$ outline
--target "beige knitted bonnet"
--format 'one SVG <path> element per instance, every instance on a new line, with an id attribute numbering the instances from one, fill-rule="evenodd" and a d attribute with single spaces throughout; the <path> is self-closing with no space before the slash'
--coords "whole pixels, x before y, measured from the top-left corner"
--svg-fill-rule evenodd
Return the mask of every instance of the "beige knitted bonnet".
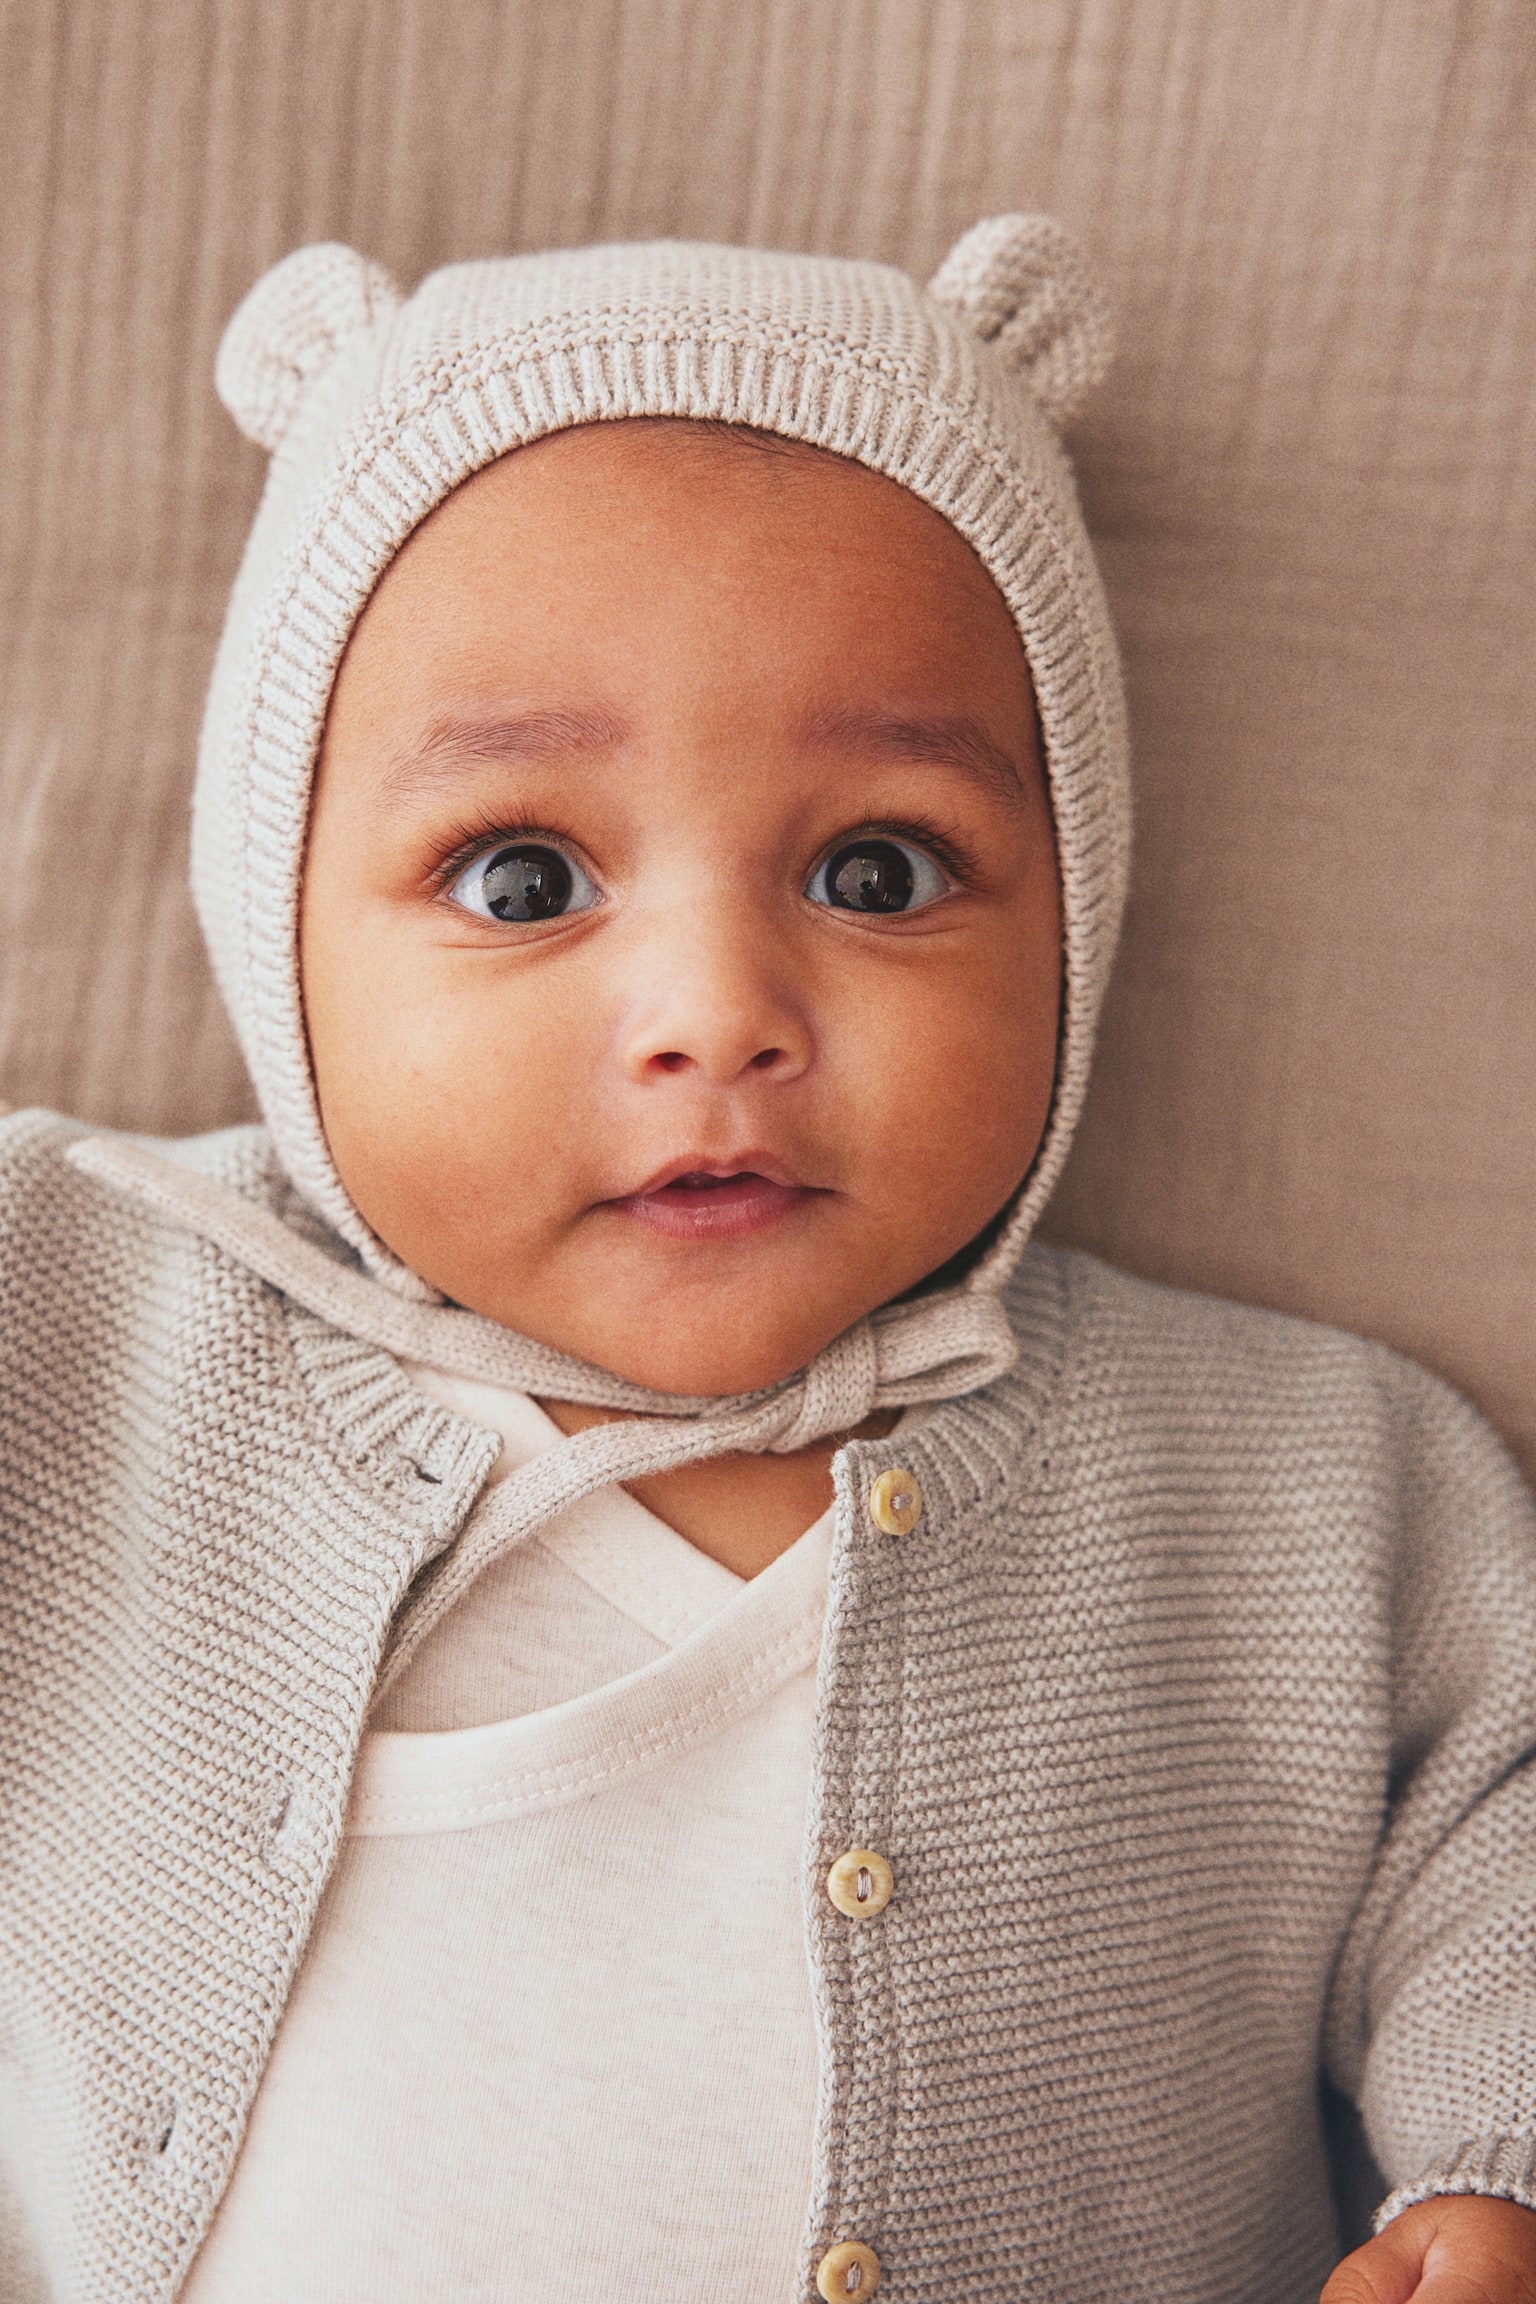
<path id="1" fill-rule="evenodd" d="M 308 1059 L 298 976 L 297 911 L 310 793 L 333 680 L 348 637 L 382 572 L 414 528 L 464 479 L 509 451 L 560 428 L 627 417 L 672 416 L 756 426 L 853 458 L 909 489 L 951 521 L 988 567 L 1017 623 L 1038 695 L 1066 911 L 1065 1009 L 1054 1101 L 1045 1140 L 1004 1234 L 959 1287 L 872 1315 L 786 1387 L 784 1430 L 757 1443 L 781 1448 L 857 1420 L 876 1402 L 952 1396 L 986 1381 L 1013 1357 L 998 1295 L 1059 1172 L 1078 1114 L 1125 891 L 1129 821 L 1123 718 L 1113 638 L 1057 427 L 1099 378 L 1109 350 L 1105 314 L 1078 253 L 1052 219 L 1019 215 L 985 221 L 963 237 L 925 291 L 899 270 L 868 263 L 681 242 L 609 246 L 465 263 L 434 272 L 406 299 L 378 266 L 337 243 L 301 248 L 260 279 L 231 320 L 218 357 L 217 389 L 244 431 L 273 453 L 265 490 L 232 597 L 204 717 L 194 809 L 193 889 L 205 936 L 281 1162 L 303 1197 L 351 1247 L 373 1281 L 428 1308 L 434 1293 L 397 1261 L 352 1205 L 327 1149 Z M 659 1411 L 717 1414 L 744 1402 L 677 1402 L 607 1377 L 532 1346 L 551 1390 Z"/>

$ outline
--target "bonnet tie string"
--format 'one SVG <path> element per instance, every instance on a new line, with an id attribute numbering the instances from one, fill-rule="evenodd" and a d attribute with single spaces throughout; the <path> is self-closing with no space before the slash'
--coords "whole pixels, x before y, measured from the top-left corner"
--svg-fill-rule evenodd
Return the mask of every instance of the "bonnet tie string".
<path id="1" fill-rule="evenodd" d="M 1017 1343 L 997 1296 L 958 1289 L 884 1308 L 855 1323 L 784 1384 L 761 1393 L 721 1397 L 668 1395 L 628 1381 L 455 1306 L 420 1302 L 396 1294 L 292 1230 L 277 1214 L 226 1186 L 126 1138 L 92 1137 L 72 1144 L 65 1156 L 79 1171 L 215 1245 L 287 1297 L 330 1325 L 396 1356 L 533 1395 L 621 1411 L 628 1420 L 590 1426 L 514 1472 L 482 1499 L 453 1546 L 421 1574 L 400 1614 L 380 1685 L 393 1678 L 419 1643 L 484 1569 L 574 1501 L 599 1489 L 737 1451 L 787 1453 L 856 1427 L 875 1411 L 962 1396 L 1004 1375 L 1017 1359 Z"/>

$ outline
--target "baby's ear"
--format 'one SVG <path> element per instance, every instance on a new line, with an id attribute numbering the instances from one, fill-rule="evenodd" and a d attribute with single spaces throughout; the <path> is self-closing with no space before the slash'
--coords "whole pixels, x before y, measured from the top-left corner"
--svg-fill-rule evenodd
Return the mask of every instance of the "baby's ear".
<path id="1" fill-rule="evenodd" d="M 344 344 L 400 305 L 400 292 L 386 271 L 343 243 L 323 242 L 297 249 L 268 270 L 249 291 L 226 326 L 215 364 L 215 386 L 222 401 L 246 436 L 272 452 L 289 428 L 310 382 L 328 366 Z"/>
<path id="2" fill-rule="evenodd" d="M 1077 244 L 1053 217 L 1020 212 L 985 219 L 961 236 L 929 283 L 928 293 L 978 337 L 996 345 L 1022 372 L 1043 409 L 1058 427 L 1077 411 L 1106 374 L 1114 346 L 1108 308 Z"/>

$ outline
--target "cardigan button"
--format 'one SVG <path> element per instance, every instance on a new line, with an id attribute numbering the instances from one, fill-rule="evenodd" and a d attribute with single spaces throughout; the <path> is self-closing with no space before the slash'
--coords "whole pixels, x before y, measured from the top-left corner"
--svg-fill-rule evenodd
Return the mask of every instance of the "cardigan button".
<path id="1" fill-rule="evenodd" d="M 876 1526 L 884 1533 L 895 1536 L 906 1535 L 916 1524 L 922 1509 L 922 1497 L 919 1483 L 912 1471 L 902 1468 L 889 1468 L 878 1475 L 871 1486 L 868 1499 L 869 1512 Z"/>
<path id="2" fill-rule="evenodd" d="M 834 1906 L 848 1917 L 862 1920 L 872 1918 L 884 1910 L 894 1891 L 894 1876 L 890 1864 L 878 1853 L 862 1849 L 845 1852 L 830 1868 L 826 1881 L 827 1893 Z"/>
<path id="3" fill-rule="evenodd" d="M 829 2304 L 848 2304 L 848 2299 L 864 2300 L 873 2294 L 880 2277 L 880 2261 L 872 2249 L 856 2240 L 835 2244 L 822 2258 L 816 2273 L 817 2292 Z"/>

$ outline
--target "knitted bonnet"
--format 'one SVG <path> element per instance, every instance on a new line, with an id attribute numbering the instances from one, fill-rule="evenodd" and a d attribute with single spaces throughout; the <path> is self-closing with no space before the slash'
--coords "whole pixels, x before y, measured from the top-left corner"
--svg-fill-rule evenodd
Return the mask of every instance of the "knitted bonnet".
<path id="1" fill-rule="evenodd" d="M 850 457 L 904 486 L 948 519 L 986 565 L 1017 622 L 1038 698 L 1065 901 L 1065 1007 L 1054 1099 L 1045 1140 L 1006 1229 L 958 1287 L 874 1314 L 800 1376 L 796 1444 L 879 1399 L 945 1397 L 986 1381 L 1013 1356 L 997 1297 L 1060 1170 L 1078 1113 L 1125 890 L 1129 817 L 1122 709 L 1112 634 L 1058 431 L 1107 363 L 1108 329 L 1101 302 L 1069 237 L 1049 218 L 1016 214 L 982 222 L 960 241 L 925 290 L 897 269 L 868 263 L 681 242 L 607 246 L 458 264 L 433 273 L 407 298 L 377 265 L 338 243 L 303 247 L 265 274 L 232 317 L 217 358 L 217 390 L 244 431 L 272 453 L 266 487 L 231 600 L 204 718 L 194 808 L 192 883 L 203 931 L 281 1163 L 304 1198 L 348 1244 L 374 1282 L 426 1306 L 435 1296 L 374 1235 L 347 1195 L 325 1142 L 309 1063 L 297 971 L 298 896 L 312 783 L 334 676 L 351 630 L 385 568 L 413 530 L 461 482 L 502 455 L 555 430 L 611 419 L 665 416 L 751 425 Z M 698 1413 L 733 1403 L 680 1403 L 569 1363 L 565 1395 Z"/>

